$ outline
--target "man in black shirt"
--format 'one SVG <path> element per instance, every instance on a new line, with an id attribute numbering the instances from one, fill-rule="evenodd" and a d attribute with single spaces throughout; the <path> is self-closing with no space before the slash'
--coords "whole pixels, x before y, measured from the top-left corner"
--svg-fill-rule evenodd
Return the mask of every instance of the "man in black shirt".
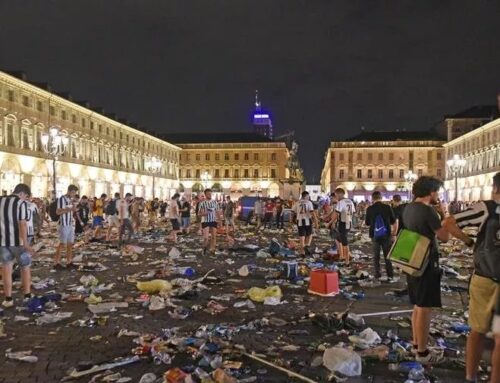
<path id="1" fill-rule="evenodd" d="M 441 290 L 440 286 L 441 274 L 439 263 L 439 249 L 437 240 L 448 241 L 450 233 L 441 225 L 442 218 L 438 212 L 438 193 L 443 184 L 441 180 L 428 176 L 422 176 L 413 184 L 413 194 L 415 199 L 405 207 L 403 214 L 405 228 L 426 237 L 430 240 L 428 265 L 420 277 L 407 276 L 407 281 L 410 303 L 414 305 L 412 320 L 413 341 L 414 347 L 413 351 L 416 355 L 416 361 L 425 364 L 435 364 L 443 361 L 443 355 L 438 353 L 431 353 L 427 347 L 432 312 L 432 308 L 441 306 Z"/>
<path id="2" fill-rule="evenodd" d="M 407 204 L 406 203 L 402 203 L 402 200 L 400 195 L 397 194 L 393 196 L 392 202 L 392 206 L 397 222 L 397 233 L 399 233 L 404 227 L 403 218 L 402 220 L 403 214 L 404 208 L 405 208 Z"/>
<path id="3" fill-rule="evenodd" d="M 387 276 L 389 279 L 393 279 L 393 269 L 392 264 L 388 256 L 392 242 L 391 237 L 395 236 L 397 229 L 397 222 L 393 211 L 391 207 L 383 203 L 381 194 L 378 190 L 372 193 L 372 198 L 373 204 L 367 209 L 365 221 L 366 225 L 369 226 L 369 235 L 372 240 L 374 255 L 375 277 L 379 278 L 381 277 L 380 266 L 380 249 L 383 252 Z"/>

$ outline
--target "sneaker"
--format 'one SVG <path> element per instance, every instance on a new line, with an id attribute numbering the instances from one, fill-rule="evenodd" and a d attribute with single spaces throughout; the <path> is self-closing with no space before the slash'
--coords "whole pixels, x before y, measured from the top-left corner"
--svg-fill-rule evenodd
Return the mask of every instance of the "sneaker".
<path id="1" fill-rule="evenodd" d="M 430 364 L 433 365 L 442 363 L 445 360 L 442 352 L 440 353 L 428 351 L 430 352 L 425 356 L 421 356 L 417 354 L 415 358 L 416 361 L 424 365 Z"/>
<path id="2" fill-rule="evenodd" d="M 58 263 L 54 265 L 53 268 L 55 270 L 64 270 L 64 267 L 59 263 Z"/>
<path id="3" fill-rule="evenodd" d="M 5 300 L 2 302 L 2 306 L 5 308 L 10 308 L 14 306 L 14 301 L 12 300 Z"/>

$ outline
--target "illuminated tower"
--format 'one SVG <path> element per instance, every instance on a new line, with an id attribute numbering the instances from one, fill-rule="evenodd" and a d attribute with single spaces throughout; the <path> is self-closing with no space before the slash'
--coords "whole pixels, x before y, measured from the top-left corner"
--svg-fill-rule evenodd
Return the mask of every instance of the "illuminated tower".
<path id="1" fill-rule="evenodd" d="M 255 109 L 253 115 L 253 120 L 254 132 L 261 135 L 270 138 L 268 139 L 273 139 L 273 133 L 272 122 L 270 113 L 262 109 L 261 103 L 258 96 L 258 90 L 256 90 L 255 95 Z"/>

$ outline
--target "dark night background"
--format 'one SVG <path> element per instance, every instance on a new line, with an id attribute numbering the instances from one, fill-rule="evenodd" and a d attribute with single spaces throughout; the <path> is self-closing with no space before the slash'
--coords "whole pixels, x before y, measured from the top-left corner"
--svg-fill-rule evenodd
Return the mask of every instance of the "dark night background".
<path id="1" fill-rule="evenodd" d="M 326 148 L 331 138 L 344 138 L 358 133 L 362 125 L 368 130 L 429 129 L 446 114 L 479 104 L 494 104 L 496 92 L 500 89 L 500 4 L 496 1 L 401 1 L 266 0 L 258 1 L 232 0 L 219 1 L 163 0 L 154 1 L 120 0 L 91 1 L 0 0 L 0 70 L 26 70 L 29 80 L 49 82 L 55 91 L 70 91 L 75 99 L 87 99 L 92 104 L 158 132 L 243 131 L 251 129 L 249 117 L 253 106 L 254 90 L 259 88 L 263 105 L 272 111 L 277 135 L 295 129 L 302 164 L 309 182 L 318 183 Z"/>

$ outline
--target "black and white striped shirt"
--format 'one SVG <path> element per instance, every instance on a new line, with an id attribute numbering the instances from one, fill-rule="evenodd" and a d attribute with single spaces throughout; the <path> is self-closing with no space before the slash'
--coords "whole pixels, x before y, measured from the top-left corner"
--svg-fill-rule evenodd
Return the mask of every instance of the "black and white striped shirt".
<path id="1" fill-rule="evenodd" d="M 27 208 L 27 238 L 34 237 L 34 215 L 38 210 L 36 204 L 30 202 L 26 202 Z"/>
<path id="2" fill-rule="evenodd" d="M 480 231 L 484 223 L 485 223 L 489 216 L 488 208 L 484 202 L 480 202 L 473 205 L 467 209 L 459 213 L 453 215 L 456 221 L 458 227 L 463 228 L 470 226 L 474 226 L 479 228 Z"/>
<path id="3" fill-rule="evenodd" d="M 27 221 L 28 210 L 26 202 L 21 201 L 19 197 L 15 195 L 7 196 L 0 197 L 0 246 L 5 247 L 18 246 L 22 246 L 19 229 L 19 221 Z"/>
<path id="4" fill-rule="evenodd" d="M 200 211 L 204 211 L 209 214 L 206 216 L 202 216 L 202 223 L 206 223 L 215 222 L 217 221 L 217 211 L 219 208 L 217 201 L 213 200 L 205 200 L 200 203 L 199 208 Z"/>
<path id="5" fill-rule="evenodd" d="M 58 224 L 61 226 L 72 226 L 73 224 L 73 211 L 69 211 L 59 216 Z M 62 196 L 57 199 L 57 208 L 60 209 L 64 209 L 70 206 L 71 205 L 71 201 L 69 200 L 67 196 Z"/>

